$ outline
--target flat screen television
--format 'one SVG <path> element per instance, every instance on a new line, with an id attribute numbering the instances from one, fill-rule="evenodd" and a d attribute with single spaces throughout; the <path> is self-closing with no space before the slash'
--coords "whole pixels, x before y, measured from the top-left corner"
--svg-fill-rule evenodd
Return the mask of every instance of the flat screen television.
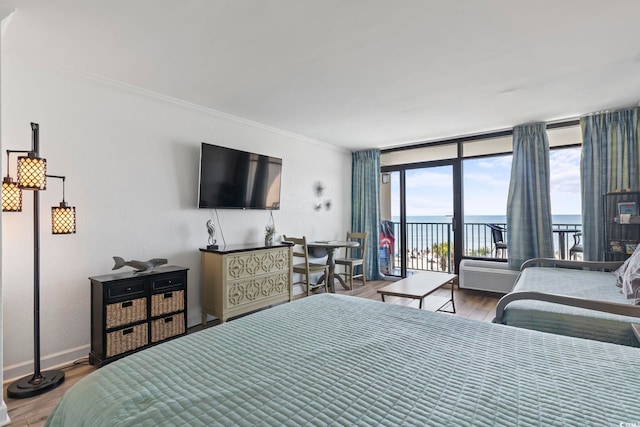
<path id="1" fill-rule="evenodd" d="M 282 159 L 205 143 L 201 143 L 198 204 L 198 208 L 245 209 L 280 209 L 280 204 Z"/>

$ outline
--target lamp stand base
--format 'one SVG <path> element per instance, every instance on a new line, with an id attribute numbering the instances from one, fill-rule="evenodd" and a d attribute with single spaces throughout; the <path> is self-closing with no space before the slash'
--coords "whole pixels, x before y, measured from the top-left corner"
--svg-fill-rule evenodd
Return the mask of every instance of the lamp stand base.
<path id="1" fill-rule="evenodd" d="M 47 371 L 41 372 L 39 376 L 33 375 L 27 376 L 15 381 L 8 386 L 7 393 L 8 398 L 26 398 L 42 394 L 59 386 L 64 380 L 64 372 L 57 370 L 51 370 Z"/>

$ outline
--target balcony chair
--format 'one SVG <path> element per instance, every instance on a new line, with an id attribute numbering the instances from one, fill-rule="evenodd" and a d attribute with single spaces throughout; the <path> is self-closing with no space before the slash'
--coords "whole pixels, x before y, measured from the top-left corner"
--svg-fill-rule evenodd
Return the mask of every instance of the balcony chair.
<path id="1" fill-rule="evenodd" d="M 349 241 L 356 241 L 361 245 L 357 247 L 348 247 L 345 251 L 345 258 L 339 258 L 335 260 L 335 264 L 344 266 L 346 270 L 342 273 L 337 273 L 344 276 L 345 282 L 348 280 L 350 289 L 353 290 L 353 278 L 361 278 L 364 287 L 366 285 L 365 268 L 365 262 L 367 242 L 367 232 L 362 233 L 348 232 L 346 240 Z M 354 274 L 355 266 L 360 266 L 362 271 L 358 274 Z"/>
<path id="2" fill-rule="evenodd" d="M 569 253 L 569 258 L 572 259 L 574 258 L 574 254 L 581 253 L 583 253 L 583 246 L 581 243 L 581 238 L 582 232 L 578 232 L 573 234 L 574 241 L 574 245 L 570 248 Z"/>
<path id="3" fill-rule="evenodd" d="M 498 251 L 500 251 L 500 258 L 506 258 L 507 244 L 504 239 L 504 232 L 506 232 L 506 229 L 502 227 L 495 224 L 486 224 L 491 230 L 492 237 L 494 248 L 494 257 L 498 259 Z"/>
<path id="4" fill-rule="evenodd" d="M 305 235 L 301 238 L 290 237 L 283 235 L 283 241 L 287 241 L 293 243 L 293 257 L 303 259 L 304 261 L 300 263 L 294 263 L 292 268 L 293 272 L 304 276 L 305 280 L 293 283 L 294 284 L 305 284 L 307 296 L 309 296 L 312 290 L 324 286 L 325 293 L 328 293 L 327 279 L 329 274 L 329 267 L 326 263 L 324 264 L 310 263 L 308 248 Z M 314 273 L 324 273 L 322 283 L 311 283 L 310 275 Z"/>

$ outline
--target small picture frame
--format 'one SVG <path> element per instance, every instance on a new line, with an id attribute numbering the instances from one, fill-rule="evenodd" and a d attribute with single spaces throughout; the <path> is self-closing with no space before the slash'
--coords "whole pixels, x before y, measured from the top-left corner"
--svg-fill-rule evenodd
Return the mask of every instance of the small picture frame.
<path id="1" fill-rule="evenodd" d="M 637 243 L 628 243 L 626 244 L 625 245 L 625 252 L 630 255 L 634 252 L 637 246 Z"/>
<path id="2" fill-rule="evenodd" d="M 618 216 L 623 215 L 631 215 L 633 216 L 638 215 L 638 211 L 637 206 L 635 202 L 621 202 L 617 204 L 618 210 Z"/>
<path id="3" fill-rule="evenodd" d="M 612 252 L 621 253 L 625 252 L 625 246 L 619 241 L 618 241 L 613 240 L 609 241 L 609 244 Z"/>

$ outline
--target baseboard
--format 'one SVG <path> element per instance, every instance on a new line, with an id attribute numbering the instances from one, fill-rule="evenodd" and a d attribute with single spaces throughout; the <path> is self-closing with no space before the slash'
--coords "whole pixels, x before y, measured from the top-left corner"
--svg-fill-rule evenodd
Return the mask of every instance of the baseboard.
<path id="1" fill-rule="evenodd" d="M 41 358 L 41 370 L 56 369 L 69 364 L 77 360 L 88 356 L 90 349 L 89 345 L 82 346 L 46 356 Z M 4 367 L 3 372 L 4 384 L 9 383 L 32 373 L 34 364 L 33 359 L 25 362 Z"/>
<path id="2" fill-rule="evenodd" d="M 8 415 L 8 410 L 4 401 L 2 400 L 1 399 L 0 412 L 0 426 L 4 426 L 10 424 L 10 419 Z"/>

